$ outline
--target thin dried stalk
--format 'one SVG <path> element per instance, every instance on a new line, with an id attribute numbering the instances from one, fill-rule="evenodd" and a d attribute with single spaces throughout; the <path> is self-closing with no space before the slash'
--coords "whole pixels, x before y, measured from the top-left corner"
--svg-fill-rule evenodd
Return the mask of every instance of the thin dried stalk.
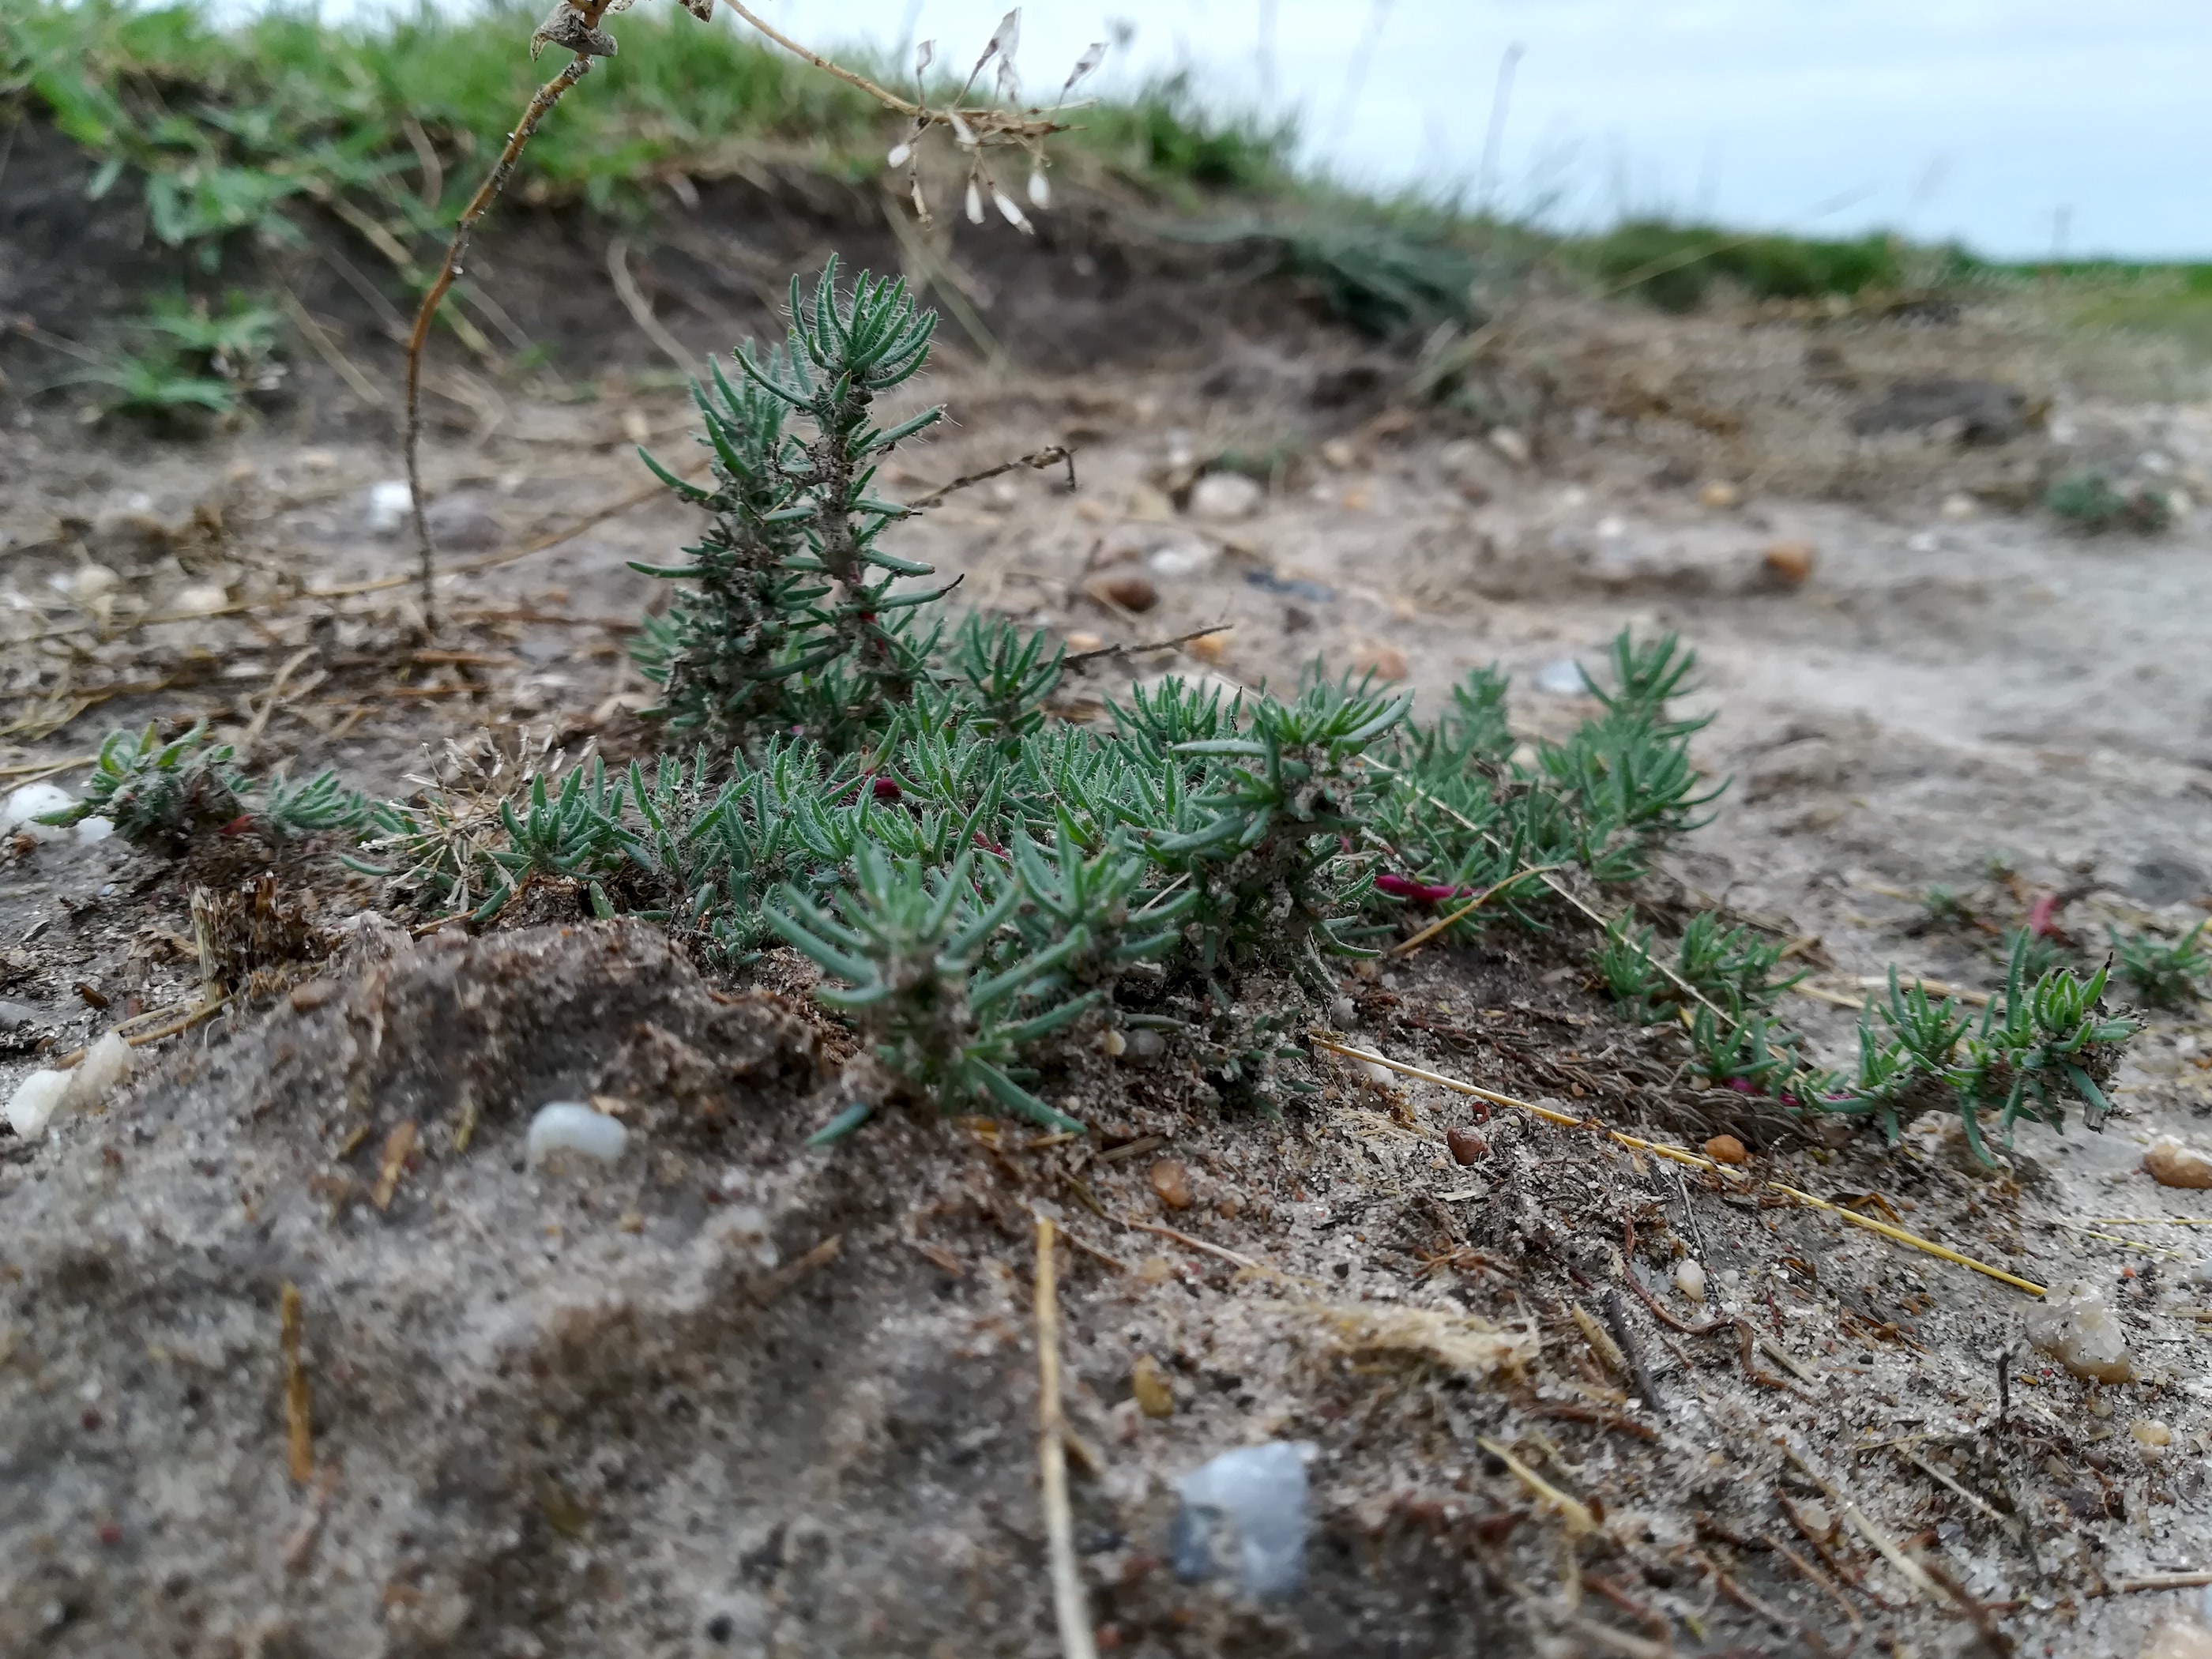
<path id="1" fill-rule="evenodd" d="M 419 467 L 421 377 L 422 360 L 429 331 L 441 301 L 459 276 L 470 234 L 506 185 L 523 151 L 546 115 L 592 68 L 593 58 L 579 52 L 565 68 L 536 92 L 493 167 L 460 216 L 438 275 L 420 303 L 410 335 L 406 356 L 403 447 L 420 562 L 419 579 L 426 626 L 434 631 L 436 624 L 434 594 L 435 550 L 428 524 Z"/>
<path id="2" fill-rule="evenodd" d="M 1054 1221 L 1040 1214 L 1036 1218 L 1035 1311 L 1038 1356 L 1040 1465 L 1054 1601 L 1062 1651 L 1067 1659 L 1096 1659 L 1096 1650 L 1086 1600 L 1078 1569 L 1066 1481 L 1066 1432 L 1061 1410 Z"/>

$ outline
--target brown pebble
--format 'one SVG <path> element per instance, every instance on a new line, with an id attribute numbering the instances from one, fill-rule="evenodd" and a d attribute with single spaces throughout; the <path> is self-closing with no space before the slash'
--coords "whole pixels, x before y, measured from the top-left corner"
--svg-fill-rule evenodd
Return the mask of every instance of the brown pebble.
<path id="1" fill-rule="evenodd" d="M 1765 549 L 1762 561 L 1765 570 L 1771 576 L 1790 586 L 1801 585 L 1812 575 L 1817 551 L 1813 544 L 1800 540 L 1784 540 L 1773 543 Z"/>
<path id="2" fill-rule="evenodd" d="M 1749 1155 L 1742 1143 L 1732 1135 L 1723 1134 L 1712 1137 L 1705 1143 L 1704 1149 L 1708 1157 L 1718 1163 L 1739 1166 L 1748 1162 Z"/>
<path id="3" fill-rule="evenodd" d="M 1171 1209 L 1180 1210 L 1189 1207 L 1194 1201 L 1188 1169 L 1182 1161 L 1164 1159 L 1153 1163 L 1149 1170 L 1150 1185 L 1163 1204 Z"/>
<path id="4" fill-rule="evenodd" d="M 2212 1188 L 2212 1156 L 2170 1135 L 2157 1139 L 2142 1158 L 2142 1166 L 2157 1183 L 2173 1188 L 2200 1190 Z"/>
<path id="5" fill-rule="evenodd" d="M 1447 1144 L 1456 1163 L 1463 1166 L 1472 1164 L 1487 1157 L 1490 1149 L 1486 1140 L 1471 1129 L 1454 1127 L 1447 1133 Z"/>
<path id="6" fill-rule="evenodd" d="M 341 988 L 336 981 L 327 978 L 318 978 L 304 981 L 292 989 L 288 999 L 294 1012 L 304 1013 L 325 1006 L 338 995 Z"/>
<path id="7" fill-rule="evenodd" d="M 1224 1218 L 1234 1219 L 1243 1212 L 1243 1202 L 1235 1194 L 1224 1194 L 1218 1200 L 1216 1206 L 1218 1213 Z"/>
<path id="8" fill-rule="evenodd" d="M 1085 592 L 1110 605 L 1130 612 L 1142 612 L 1152 609 L 1159 600 L 1158 588 L 1149 577 L 1133 569 L 1111 569 L 1094 577 L 1085 584 Z"/>
<path id="9" fill-rule="evenodd" d="M 1407 659 L 1403 651 L 1389 643 L 1370 641 L 1353 654 L 1352 667 L 1362 673 L 1372 672 L 1378 679 L 1395 682 L 1404 679 L 1407 672 Z"/>
<path id="10" fill-rule="evenodd" d="M 1139 1353 L 1133 1363 L 1131 1378 L 1133 1393 L 1140 1412 L 1148 1418 L 1163 1419 L 1171 1416 L 1174 1411 L 1174 1399 L 1170 1384 L 1150 1353 Z"/>
<path id="11" fill-rule="evenodd" d="M 1211 664 L 1219 664 L 1224 659 L 1231 637 L 1227 629 L 1200 635 L 1184 642 L 1186 650 L 1195 659 Z"/>

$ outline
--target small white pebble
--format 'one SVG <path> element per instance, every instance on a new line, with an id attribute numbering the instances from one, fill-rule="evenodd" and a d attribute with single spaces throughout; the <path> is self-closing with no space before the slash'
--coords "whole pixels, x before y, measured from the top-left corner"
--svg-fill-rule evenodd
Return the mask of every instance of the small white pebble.
<path id="1" fill-rule="evenodd" d="M 554 1102 L 541 1107 L 532 1121 L 526 1140 L 526 1161 L 533 1167 L 556 1152 L 572 1152 L 610 1164 L 622 1157 L 629 1134 L 620 1121 L 575 1102 Z"/>
<path id="2" fill-rule="evenodd" d="M 1353 999 L 1347 994 L 1340 994 L 1334 1000 L 1331 1008 L 1332 1018 L 1340 1028 L 1350 1028 L 1357 1020 L 1357 1008 Z"/>
<path id="3" fill-rule="evenodd" d="M 40 842 L 52 842 L 67 837 L 69 830 L 38 823 L 36 818 L 69 808 L 76 803 L 68 791 L 49 782 L 34 782 L 20 787 L 9 793 L 0 812 L 6 829 L 22 832 Z"/>
<path id="4" fill-rule="evenodd" d="M 92 816 L 80 820 L 75 829 L 76 842 L 81 845 L 94 845 L 104 841 L 114 833 L 115 826 L 112 819 L 99 816 Z"/>
<path id="5" fill-rule="evenodd" d="M 1164 1051 L 1164 1039 L 1156 1031 L 1140 1030 L 1130 1033 L 1128 1040 L 1128 1052 L 1138 1060 L 1149 1060 L 1156 1058 Z"/>
<path id="6" fill-rule="evenodd" d="M 381 481 L 369 489 L 363 523 L 370 533 L 381 536 L 396 533 L 407 520 L 412 512 L 412 495 L 405 479 Z"/>
<path id="7" fill-rule="evenodd" d="M 1678 1266 L 1674 1276 L 1675 1285 L 1683 1295 L 1693 1302 L 1703 1303 L 1706 1297 L 1707 1276 L 1701 1264 L 1694 1259 L 1686 1259 Z"/>
<path id="8" fill-rule="evenodd" d="M 67 1102 L 70 1109 L 82 1110 L 96 1107 L 129 1079 L 133 1065 L 134 1053 L 119 1033 L 112 1030 L 92 1045 L 70 1075 L 71 1082 Z"/>
<path id="9" fill-rule="evenodd" d="M 60 1108 L 70 1090 L 73 1076 L 70 1072 L 42 1069 L 30 1073 L 12 1092 L 6 1108 L 7 1120 L 15 1136 L 27 1143 L 42 1139 L 52 1118 Z"/>
<path id="10" fill-rule="evenodd" d="M 1355 1062 L 1362 1069 L 1370 1081 L 1376 1086 L 1389 1088 L 1395 1083 L 1395 1074 L 1391 1068 L 1374 1060 Z"/>

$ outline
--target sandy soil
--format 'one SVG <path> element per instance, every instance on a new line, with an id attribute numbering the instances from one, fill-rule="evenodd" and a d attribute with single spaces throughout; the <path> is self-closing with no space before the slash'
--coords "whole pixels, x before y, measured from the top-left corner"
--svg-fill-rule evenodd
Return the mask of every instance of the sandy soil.
<path id="1" fill-rule="evenodd" d="M 359 920 L 330 962 L 331 1000 L 198 1028 L 106 1113 L 0 1157 L 0 1629 L 10 1650 L 112 1654 L 1052 1653 L 1036 1490 L 1030 1210 L 1048 1208 L 1079 1239 L 1064 1286 L 1080 1547 L 1102 1649 L 1150 1654 L 2130 1653 L 2182 1596 L 2127 1583 L 2208 1565 L 2212 1424 L 2191 1229 L 2087 1226 L 2092 1217 L 2212 1218 L 2200 1194 L 2155 1187 L 2136 1166 L 2154 1133 L 2204 1137 L 2212 1091 L 2202 1011 L 2151 1018 L 2103 1136 L 2033 1134 L 1993 1173 L 1929 1124 L 1901 1150 L 1775 1148 L 1751 1172 L 1837 1199 L 1876 1192 L 1903 1224 L 2039 1285 L 2087 1275 L 2123 1310 L 2138 1380 L 2085 1383 L 2019 1343 L 2026 1295 L 1804 1207 L 1501 1109 L 1465 1168 L 1442 1139 L 1478 1115 L 1464 1097 L 1335 1065 L 1323 1107 L 1279 1124 L 1194 1117 L 1169 1069 L 1105 1066 L 1075 1082 L 1099 1133 L 1070 1146 L 967 1125 L 893 1124 L 828 1154 L 799 1151 L 836 1045 L 784 962 L 741 1004 L 633 927 L 583 927 L 571 900 L 543 932 L 412 943 Z M 1738 781 L 1646 900 L 1720 903 L 1794 939 L 1818 972 L 1793 1013 L 1840 1056 L 1861 977 L 1892 964 L 1985 990 L 2002 977 L 1986 938 L 1921 927 L 1923 887 L 1980 888 L 2008 915 L 2044 890 L 2092 955 L 2106 923 L 2190 922 L 2212 903 L 2211 522 L 2192 508 L 2166 538 L 2080 540 L 2004 503 L 2081 459 L 2212 495 L 2212 413 L 2088 399 L 2005 327 L 1571 315 L 1531 319 L 1502 374 L 1544 388 L 1524 443 L 1335 400 L 1368 356 L 1344 342 L 1236 339 L 1168 368 L 1055 378 L 969 370 L 932 383 L 959 423 L 892 482 L 909 492 L 1045 442 L 1077 446 L 1076 474 L 1018 472 L 960 496 L 908 538 L 977 605 L 1106 645 L 1229 629 L 1192 647 L 1098 659 L 1067 694 L 1072 715 L 1135 672 L 1283 684 L 1314 658 L 1404 680 L 1428 702 L 1480 663 L 1513 670 L 1516 726 L 1552 731 L 1585 712 L 1564 661 L 1596 662 L 1617 629 L 1678 629 L 1700 654 L 1701 763 Z M 391 450 L 307 416 L 184 447 L 27 418 L 0 436 L 15 766 L 82 755 L 112 720 L 206 715 L 257 754 L 396 791 L 443 740 L 534 726 L 623 759 L 650 741 L 619 643 L 654 586 L 623 567 L 678 543 L 685 515 L 658 501 L 496 564 L 641 483 L 629 445 L 688 457 L 681 401 L 609 376 L 586 404 L 507 398 L 476 441 L 441 443 L 432 471 L 452 520 L 444 633 L 420 645 L 404 544 L 368 523 Z M 1613 1023 L 1564 945 L 1501 933 L 1348 985 L 1347 1040 L 1527 1099 L 1674 1138 L 1728 1103 L 1676 1096 L 1665 1038 Z M 109 844 L 19 846 L 0 890 L 10 1085 L 36 1055 L 191 994 L 185 886 L 248 876 L 249 853 L 185 870 Z M 1316 1445 L 1308 1589 L 1268 1607 L 1177 1580 L 1164 1560 L 1175 1479 L 1218 1450 L 1272 1437 Z M 1839 339 L 1864 388 L 1896 372 L 2008 372 L 2052 403 L 1995 451 L 1844 431 L 1856 391 L 1803 365 Z M 615 1174 L 563 1179 L 520 1167 L 527 1112 L 570 1090 L 650 1106 Z M 1198 459 L 1295 445 L 1255 513 L 1215 520 L 1176 507 Z M 315 1472 L 288 1476 L 280 1287 L 302 1291 Z M 1662 1405 L 1639 1405 L 1580 1332 L 1612 1292 Z M 422 1156 L 384 1210 L 366 1197 L 396 1126 L 418 1124 Z M 1498 1454 L 1595 1504 L 1590 1534 Z M 1146 1415 L 1132 1392 L 1139 1355 L 1167 1379 L 1173 1413 Z M 1094 598 L 1102 570 L 1152 586 L 1141 615 Z M 375 886 L 325 879 L 322 921 L 358 914 Z M 1712 1276 L 1702 1309 L 1673 1287 L 1678 1255 Z M 1183 1164 L 1189 1203 L 1160 1198 L 1158 1160 Z M 285 603 L 288 589 L 390 582 L 369 592 Z M 1579 368 L 1535 345 L 1597 341 Z"/>

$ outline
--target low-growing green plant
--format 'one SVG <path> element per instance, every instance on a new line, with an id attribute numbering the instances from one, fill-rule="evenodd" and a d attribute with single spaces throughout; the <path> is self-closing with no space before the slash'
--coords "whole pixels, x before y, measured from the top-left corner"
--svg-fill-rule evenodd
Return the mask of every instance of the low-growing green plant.
<path id="1" fill-rule="evenodd" d="M 2071 475 L 2052 483 L 2045 497 L 2045 507 L 2066 527 L 2088 536 L 2119 532 L 2143 534 L 2156 534 L 2170 527 L 2172 514 L 2169 496 L 2164 492 L 2139 483 L 2121 489 L 2102 472 L 2091 471 Z"/>
<path id="2" fill-rule="evenodd" d="M 1198 1096 L 1270 1109 L 1312 1086 L 1298 1029 L 1339 988 L 1338 967 L 1424 910 L 1458 925 L 1553 927 L 1593 908 L 1563 881 L 1601 891 L 1634 881 L 1719 795 L 1687 754 L 1703 720 L 1678 713 L 1695 660 L 1676 639 L 1615 641 L 1606 672 L 1586 677 L 1599 711 L 1567 738 L 1520 746 L 1506 723 L 1504 677 L 1471 674 L 1434 720 L 1415 720 L 1408 695 L 1313 669 L 1289 697 L 1162 679 L 1110 702 L 1111 732 L 1049 719 L 1060 647 L 1003 619 L 974 615 L 948 631 L 927 570 L 881 545 L 913 510 L 870 494 L 873 466 L 937 411 L 879 428 L 870 402 L 921 370 L 932 322 L 894 283 L 835 283 L 792 300 L 793 337 L 781 353 L 744 351 L 699 399 L 715 471 L 712 489 L 664 479 L 711 520 L 685 565 L 649 568 L 678 592 L 640 653 L 664 686 L 663 719 L 700 741 L 621 775 L 544 755 L 473 769 L 373 809 L 327 779 L 253 781 L 198 730 L 171 745 L 118 733 L 86 793 L 139 839 L 180 838 L 256 813 L 270 836 L 345 835 L 349 860 L 428 911 L 495 918 L 526 882 L 569 882 L 596 914 L 653 917 L 730 966 L 781 940 L 823 969 L 822 1000 L 868 1034 L 889 1088 L 951 1109 L 1004 1109 L 1059 1129 L 1073 1121 L 1040 1093 L 1046 1079 L 1115 1053 L 1172 1050 Z M 2073 1099 L 2095 1117 L 2130 1021 L 2101 1010 L 2104 977 L 2035 966 L 2031 936 L 2015 942 L 2008 989 L 1977 1024 L 1914 989 L 1869 1012 L 1851 1076 L 1817 1074 L 1777 1007 L 1790 984 L 1778 944 L 1700 914 L 1665 948 L 1629 911 L 1605 933 L 1597 966 L 1633 1018 L 1680 1027 L 1687 1073 L 1808 1114 L 1848 1113 L 1894 1133 L 1913 1113 L 1947 1105 L 1967 1119 L 2059 1118 Z M 860 1101 L 823 1133 L 846 1132 L 877 1102 Z"/>
<path id="3" fill-rule="evenodd" d="M 975 854 L 964 850 L 945 867 L 931 870 L 921 860 L 893 859 L 871 843 L 854 854 L 850 883 L 828 908 L 787 884 L 765 917 L 773 930 L 846 984 L 818 992 L 823 1004 L 848 1014 L 878 1040 L 876 1053 L 891 1075 L 942 1108 L 970 1103 L 1003 1108 L 1052 1129 L 1079 1129 L 1084 1126 L 1038 1099 L 1017 1080 L 1022 1049 L 1078 1019 L 1099 993 L 1067 993 L 1062 968 L 1091 944 L 1080 921 L 1051 945 L 1030 951 L 1005 926 L 1024 895 L 1019 879 L 1002 875 L 978 878 Z"/>
<path id="4" fill-rule="evenodd" d="M 2212 956 L 2203 945 L 2207 923 L 2200 921 L 2178 940 L 2169 942 L 2148 933 L 2124 934 L 2107 927 L 2114 955 L 2116 973 L 2146 1003 L 2158 1007 L 2176 1008 L 2203 994 L 2204 987 L 2212 978 Z"/>
<path id="5" fill-rule="evenodd" d="M 665 695 L 656 712 L 675 728 L 756 741 L 765 732 L 796 729 L 848 749 L 928 677 L 938 629 L 915 629 L 915 613 L 945 590 L 893 592 L 901 579 L 930 574 L 929 568 L 886 554 L 878 544 L 885 527 L 909 515 L 904 507 L 868 495 L 878 464 L 902 441 L 935 425 L 943 411 L 933 406 L 884 428 L 872 422 L 874 399 L 911 379 L 925 362 L 935 314 L 918 311 L 902 281 L 863 276 L 847 295 L 838 293 L 835 256 L 827 262 L 808 306 L 793 278 L 787 345 L 763 355 L 741 346 L 733 357 L 744 385 L 734 387 L 716 365 L 711 391 L 697 389 L 717 486 L 710 490 L 687 483 L 647 457 L 647 465 L 685 500 L 714 514 L 709 532 L 682 568 L 635 564 L 642 573 L 686 584 L 664 617 L 651 619 L 632 653 Z"/>
<path id="6" fill-rule="evenodd" d="M 81 797 L 72 805 L 41 817 L 40 822 L 66 828 L 94 817 L 106 817 L 126 841 L 172 850 L 209 831 L 255 831 L 278 845 L 325 834 L 352 837 L 370 821 L 367 799 L 340 787 L 334 774 L 326 771 L 295 786 L 280 773 L 269 780 L 253 780 L 236 767 L 232 746 L 210 743 L 205 721 L 165 742 L 151 723 L 139 734 L 118 730 L 104 740 Z"/>

